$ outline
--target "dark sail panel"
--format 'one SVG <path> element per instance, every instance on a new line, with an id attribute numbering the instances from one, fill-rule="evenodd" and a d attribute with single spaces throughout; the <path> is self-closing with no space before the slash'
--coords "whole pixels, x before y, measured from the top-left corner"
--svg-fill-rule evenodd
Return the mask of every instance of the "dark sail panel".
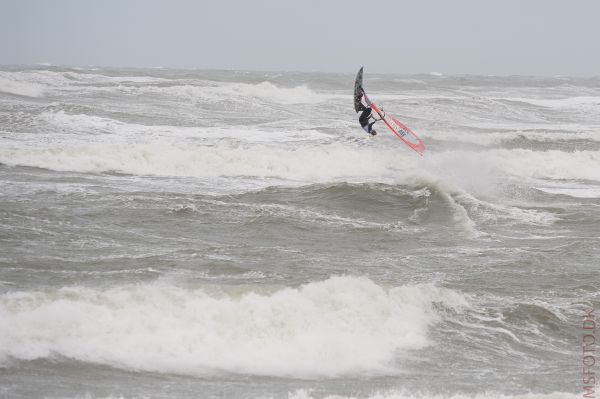
<path id="1" fill-rule="evenodd" d="M 358 113 L 360 109 L 360 105 L 362 93 L 363 90 L 362 87 L 363 67 L 361 67 L 357 74 L 354 87 L 354 107 L 356 112 Z"/>

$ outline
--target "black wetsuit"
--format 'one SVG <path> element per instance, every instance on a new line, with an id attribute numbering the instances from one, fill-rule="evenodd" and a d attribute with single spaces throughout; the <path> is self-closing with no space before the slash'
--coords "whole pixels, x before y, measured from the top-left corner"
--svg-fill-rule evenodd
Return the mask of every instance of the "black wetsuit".
<path id="1" fill-rule="evenodd" d="M 371 118 L 372 108 L 370 107 L 365 107 L 361 102 L 360 106 L 360 110 L 363 111 L 359 117 L 359 122 L 361 126 L 367 133 L 372 134 L 372 130 L 373 132 L 372 126 L 378 121 L 376 120 L 372 121 L 374 122 L 369 123 L 369 119 Z"/>

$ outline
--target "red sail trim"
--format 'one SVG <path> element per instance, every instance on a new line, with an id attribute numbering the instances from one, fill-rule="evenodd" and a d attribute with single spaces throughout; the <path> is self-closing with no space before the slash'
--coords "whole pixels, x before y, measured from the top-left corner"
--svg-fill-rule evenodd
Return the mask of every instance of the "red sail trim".
<path id="1" fill-rule="evenodd" d="M 375 104 L 369 100 L 365 92 L 365 98 L 367 102 L 380 117 L 394 134 L 406 144 L 420 155 L 422 156 L 425 149 L 424 142 L 408 127 L 397 119 L 393 117 L 383 114 Z"/>

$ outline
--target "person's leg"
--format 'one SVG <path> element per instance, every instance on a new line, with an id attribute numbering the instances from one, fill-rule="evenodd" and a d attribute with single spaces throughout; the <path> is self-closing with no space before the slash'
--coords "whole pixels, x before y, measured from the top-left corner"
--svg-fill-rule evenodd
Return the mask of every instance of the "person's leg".
<path id="1" fill-rule="evenodd" d="M 366 108 L 362 113 L 359 118 L 359 123 L 362 125 L 360 126 L 364 126 L 368 125 L 370 116 L 371 116 L 371 108 Z"/>

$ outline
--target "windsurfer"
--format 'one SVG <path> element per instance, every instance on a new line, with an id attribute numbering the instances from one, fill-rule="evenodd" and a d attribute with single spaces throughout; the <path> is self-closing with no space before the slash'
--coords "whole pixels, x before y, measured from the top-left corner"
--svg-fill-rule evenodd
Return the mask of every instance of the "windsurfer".
<path id="1" fill-rule="evenodd" d="M 357 113 L 363 111 L 359 117 L 359 122 L 362 128 L 369 134 L 373 136 L 377 134 L 375 129 L 373 129 L 373 125 L 380 119 L 375 119 L 372 115 L 372 108 L 367 106 L 363 105 L 362 100 L 364 97 L 364 91 L 361 99 Z M 369 122 L 371 118 L 374 122 Z"/>

